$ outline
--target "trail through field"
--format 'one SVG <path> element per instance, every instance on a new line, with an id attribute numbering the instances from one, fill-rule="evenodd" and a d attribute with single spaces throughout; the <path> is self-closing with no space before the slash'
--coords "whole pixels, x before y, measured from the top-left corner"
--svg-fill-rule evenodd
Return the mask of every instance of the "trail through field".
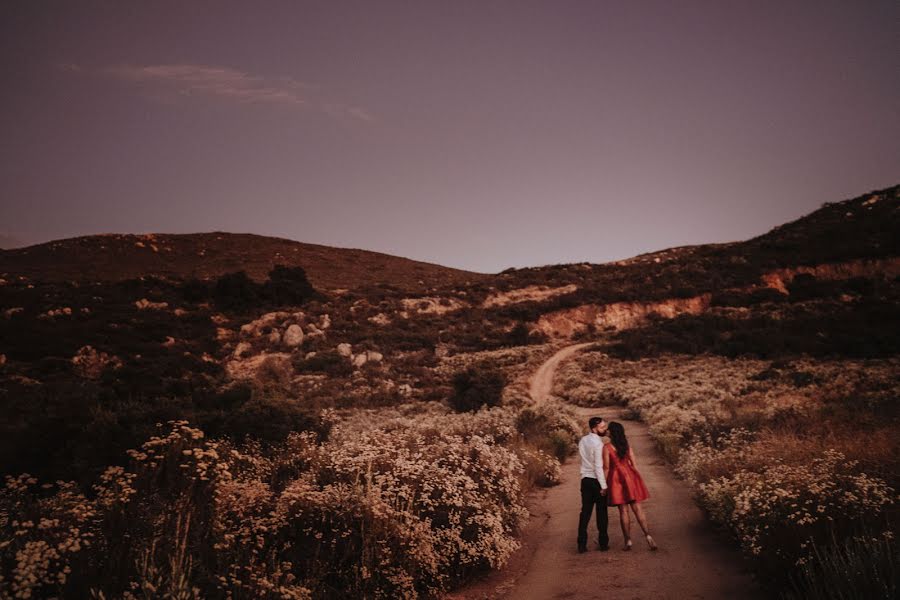
<path id="1" fill-rule="evenodd" d="M 502 599 L 533 600 L 602 598 L 608 600 L 756 599 L 764 596 L 742 566 L 739 553 L 714 531 L 692 499 L 687 484 L 676 478 L 671 467 L 656 450 L 645 424 L 633 421 L 623 421 L 626 432 L 636 454 L 638 466 L 652 497 L 644 503 L 651 532 L 660 548 L 658 552 L 650 552 L 639 527 L 632 516 L 633 551 L 624 552 L 617 508 L 609 507 L 610 551 L 597 551 L 597 531 L 593 517 L 589 527 L 589 551 L 583 554 L 577 554 L 576 532 L 580 507 L 579 462 L 571 457 L 564 466 L 562 484 L 536 493 L 529 503 L 532 517 L 523 534 L 522 547 L 503 569 L 451 595 L 456 600 Z M 531 381 L 531 396 L 540 403 L 549 397 L 556 368 L 563 361 L 590 344 L 579 344 L 561 349 L 537 370 Z M 592 415 L 602 416 L 607 420 L 621 420 L 621 407 L 577 408 L 579 419 L 585 422 Z"/>

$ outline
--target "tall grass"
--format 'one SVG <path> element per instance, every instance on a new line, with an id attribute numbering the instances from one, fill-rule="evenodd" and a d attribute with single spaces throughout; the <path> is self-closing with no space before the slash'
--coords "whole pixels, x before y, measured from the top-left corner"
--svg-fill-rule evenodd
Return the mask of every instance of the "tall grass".
<path id="1" fill-rule="evenodd" d="M 898 579 L 898 557 L 896 541 L 890 536 L 856 536 L 843 543 L 834 538 L 828 545 L 813 544 L 811 558 L 803 564 L 791 581 L 791 589 L 783 594 L 784 600 L 887 600 L 900 597 L 900 583 Z"/>

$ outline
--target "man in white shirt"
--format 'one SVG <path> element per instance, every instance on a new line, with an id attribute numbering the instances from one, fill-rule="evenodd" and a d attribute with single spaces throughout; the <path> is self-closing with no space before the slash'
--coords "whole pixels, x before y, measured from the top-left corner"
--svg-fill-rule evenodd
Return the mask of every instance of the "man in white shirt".
<path id="1" fill-rule="evenodd" d="M 592 513 L 596 506 L 596 519 L 599 536 L 598 541 L 600 550 L 605 551 L 609 550 L 607 506 L 607 484 L 603 470 L 602 453 L 603 443 L 601 439 L 607 432 L 608 424 L 600 417 L 591 417 L 588 422 L 590 432 L 581 438 L 578 447 L 581 463 L 581 494 L 582 506 L 579 520 L 577 541 L 579 554 L 587 551 L 587 529 Z"/>

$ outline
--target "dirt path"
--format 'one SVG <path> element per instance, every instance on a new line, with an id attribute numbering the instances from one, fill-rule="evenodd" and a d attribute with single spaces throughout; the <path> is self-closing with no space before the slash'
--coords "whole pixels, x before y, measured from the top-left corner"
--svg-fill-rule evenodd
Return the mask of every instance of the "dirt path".
<path id="1" fill-rule="evenodd" d="M 583 343 L 568 346 L 558 351 L 538 368 L 531 380 L 529 390 L 531 398 L 537 402 L 542 402 L 549 398 L 553 384 L 553 378 L 556 370 L 560 363 L 572 356 L 583 348 L 592 345 L 592 343 Z"/>
<path id="2" fill-rule="evenodd" d="M 575 541 L 580 503 L 578 462 L 570 458 L 563 467 L 563 480 L 561 485 L 536 493 L 530 503 L 532 518 L 524 533 L 522 549 L 513 556 L 507 567 L 452 595 L 456 600 L 507 599 L 528 600 L 611 598 L 618 600 L 747 599 L 761 598 L 762 594 L 742 567 L 738 552 L 717 536 L 694 503 L 686 485 L 675 477 L 655 448 L 644 424 L 627 420 L 623 424 L 634 448 L 640 469 L 652 497 L 644 504 L 653 534 L 660 547 L 659 552 L 649 552 L 636 522 L 632 524 L 633 552 L 623 552 L 617 509 L 609 508 L 609 531 L 612 549 L 608 552 L 596 551 L 596 528 L 592 519 L 588 554 L 577 554 Z M 553 356 L 536 372 L 531 385 L 532 396 L 539 402 L 549 396 L 554 372 L 559 363 L 587 344 L 566 347 Z M 622 409 L 615 407 L 577 410 L 582 421 L 595 414 L 610 420 L 618 420 Z"/>

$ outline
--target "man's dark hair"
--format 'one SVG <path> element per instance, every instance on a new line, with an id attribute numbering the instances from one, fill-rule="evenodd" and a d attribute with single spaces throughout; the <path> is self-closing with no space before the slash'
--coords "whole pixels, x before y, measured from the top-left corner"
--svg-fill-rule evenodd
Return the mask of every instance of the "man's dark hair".
<path id="1" fill-rule="evenodd" d="M 589 428 L 591 430 L 604 420 L 602 419 L 604 418 L 595 416 L 596 417 L 591 417 L 588 422 Z"/>

